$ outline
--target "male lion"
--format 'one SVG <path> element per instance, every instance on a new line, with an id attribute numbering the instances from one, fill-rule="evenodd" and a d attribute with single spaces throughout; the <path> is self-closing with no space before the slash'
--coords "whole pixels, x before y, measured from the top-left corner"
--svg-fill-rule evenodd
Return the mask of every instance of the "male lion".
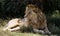
<path id="1" fill-rule="evenodd" d="M 22 26 L 29 28 L 27 27 L 32 27 L 34 32 L 39 33 L 46 34 L 44 33 L 51 34 L 48 29 L 47 26 L 46 18 L 45 14 L 40 10 L 42 9 L 39 9 L 36 5 L 30 4 L 26 6 L 26 8 L 25 15 L 23 19 L 18 19 L 18 18 L 10 20 L 7 25 L 7 27 L 2 30 L 6 30 L 9 29 L 7 30 L 12 31 L 17 30 L 22 28 L 20 27 L 24 27 Z"/>
<path id="2" fill-rule="evenodd" d="M 25 16 L 23 17 L 28 18 L 29 22 L 29 26 L 30 24 L 33 28 L 34 32 L 44 33 L 51 34 L 51 31 L 50 33 L 47 27 L 46 17 L 45 14 L 40 10 L 42 9 L 39 9 L 36 5 L 30 4 L 26 6 Z M 43 30 L 43 32 L 40 31 Z"/>

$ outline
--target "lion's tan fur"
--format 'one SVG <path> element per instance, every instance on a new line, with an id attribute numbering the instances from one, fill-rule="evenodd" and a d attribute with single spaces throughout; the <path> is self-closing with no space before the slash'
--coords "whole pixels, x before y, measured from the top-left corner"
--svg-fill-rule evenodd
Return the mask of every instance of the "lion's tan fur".
<path id="1" fill-rule="evenodd" d="M 25 13 L 25 16 L 24 17 L 29 19 L 31 21 L 30 25 L 31 23 L 33 27 L 37 28 L 41 28 L 42 29 L 46 27 L 44 26 L 47 26 L 46 18 L 45 14 L 41 11 L 42 10 L 37 7 L 37 6 L 30 4 L 31 5 L 27 5 Z"/>
<path id="2" fill-rule="evenodd" d="M 45 33 L 47 33 L 50 34 L 50 33 L 47 27 L 46 15 L 41 11 L 41 9 L 38 8 L 36 5 L 30 4 L 26 6 L 25 16 L 23 17 L 28 18 L 29 21 L 28 22 L 29 22 L 29 25 L 31 25 L 33 27 L 33 29 L 35 29 L 34 31 L 36 32 L 36 29 L 44 29 Z M 40 32 L 40 31 L 37 31 L 37 32 Z M 42 33 L 42 32 L 41 33 Z"/>

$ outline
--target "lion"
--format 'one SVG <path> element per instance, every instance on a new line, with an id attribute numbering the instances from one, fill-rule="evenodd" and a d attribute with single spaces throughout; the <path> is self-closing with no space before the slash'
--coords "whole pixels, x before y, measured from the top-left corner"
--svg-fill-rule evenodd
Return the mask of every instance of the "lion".
<path id="1" fill-rule="evenodd" d="M 43 30 L 44 35 L 45 33 L 50 34 L 52 33 L 50 32 L 49 31 L 47 25 L 46 15 L 40 10 L 42 9 L 39 9 L 36 5 L 30 4 L 26 6 L 26 9 L 24 18 L 28 18 L 29 22 L 29 26 L 30 24 L 33 28 L 34 32 L 36 32 L 43 33 L 39 30 Z"/>
<path id="2" fill-rule="evenodd" d="M 39 9 L 36 5 L 30 4 L 26 6 L 26 9 L 25 14 L 23 19 L 19 18 L 18 20 L 18 18 L 10 20 L 8 23 L 6 28 L 3 28 L 4 31 L 7 30 L 11 31 L 20 30 L 23 26 L 28 28 L 29 26 L 31 28 L 32 26 L 33 31 L 36 33 L 48 34 L 52 34 L 51 33 L 48 29 L 47 25 L 46 16 L 41 10 L 42 9 Z"/>
<path id="3" fill-rule="evenodd" d="M 6 31 L 7 30 L 11 32 L 14 31 L 20 30 L 20 32 L 25 32 L 23 31 L 27 32 L 36 30 L 37 32 L 40 31 L 42 33 L 44 33 L 44 31 L 40 30 L 33 29 L 35 30 L 32 29 L 33 25 L 29 24 L 29 22 L 28 18 L 22 18 L 24 19 L 19 18 L 15 18 L 15 19 L 10 20 L 5 26 L 3 29 L 3 31 Z"/>

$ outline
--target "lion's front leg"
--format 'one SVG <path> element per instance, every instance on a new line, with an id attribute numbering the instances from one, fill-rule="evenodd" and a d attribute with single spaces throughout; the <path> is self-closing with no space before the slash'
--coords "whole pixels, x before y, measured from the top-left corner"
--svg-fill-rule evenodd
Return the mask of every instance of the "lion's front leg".
<path id="1" fill-rule="evenodd" d="M 45 24 L 45 26 L 43 30 L 44 30 L 45 34 L 51 34 L 51 33 L 48 29 L 47 24 Z"/>
<path id="2" fill-rule="evenodd" d="M 13 25 L 8 25 L 7 23 L 7 26 L 3 28 L 3 31 L 9 30 L 13 27 L 17 25 L 11 24 Z"/>
<path id="3" fill-rule="evenodd" d="M 34 32 L 37 33 L 45 34 L 45 32 L 43 30 L 33 29 Z"/>
<path id="4" fill-rule="evenodd" d="M 19 30 L 21 28 L 19 26 L 11 29 L 7 29 L 12 32 L 13 31 Z"/>
<path id="5" fill-rule="evenodd" d="M 45 32 L 45 34 L 51 34 L 51 33 L 46 26 L 44 30 Z"/>

